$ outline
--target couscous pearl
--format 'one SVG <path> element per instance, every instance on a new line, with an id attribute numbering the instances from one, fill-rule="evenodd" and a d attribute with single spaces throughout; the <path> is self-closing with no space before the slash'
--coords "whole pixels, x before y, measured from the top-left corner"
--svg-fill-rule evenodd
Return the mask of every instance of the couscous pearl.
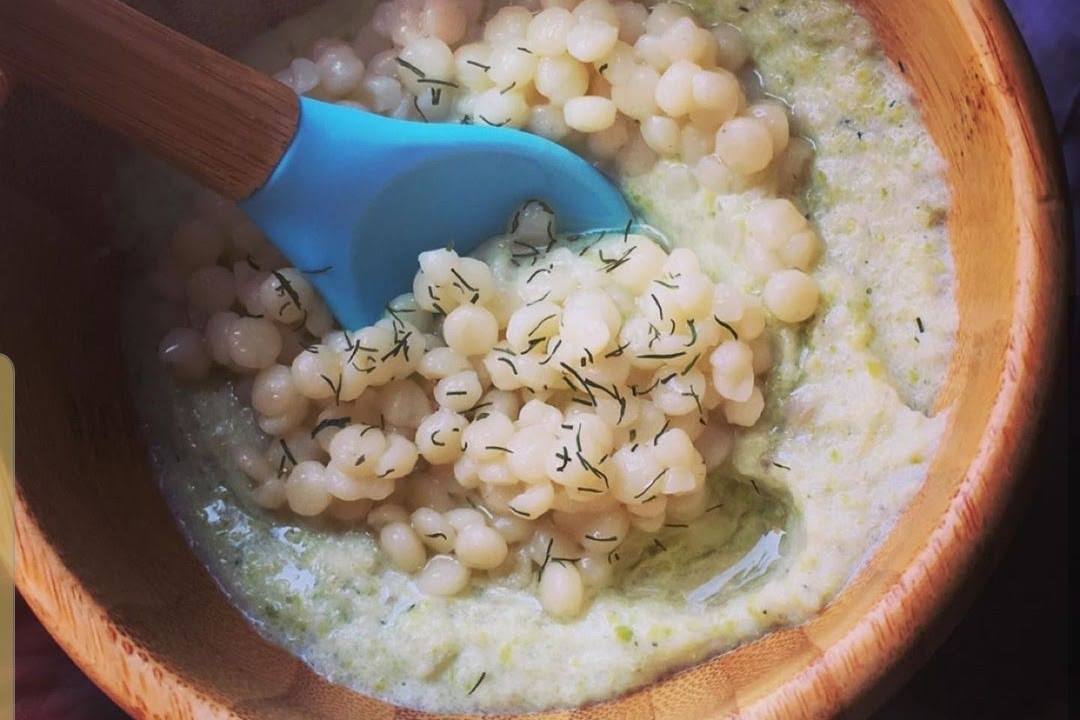
<path id="1" fill-rule="evenodd" d="M 314 399 L 325 399 L 333 396 L 334 390 L 332 386 L 341 372 L 340 358 L 328 348 L 324 346 L 313 348 L 319 352 L 303 351 L 292 361 L 291 372 L 293 381 L 300 392 L 307 397 Z"/>
<path id="2" fill-rule="evenodd" d="M 452 596 L 462 591 L 468 583 L 470 573 L 468 569 L 457 560 L 447 555 L 437 555 L 428 560 L 426 564 L 416 578 L 416 585 L 423 592 L 429 595 L 440 596 Z"/>
<path id="3" fill-rule="evenodd" d="M 485 41 L 493 45 L 504 44 L 518 44 L 526 40 L 527 30 L 533 18 L 529 10 L 523 7 L 510 5 L 500 8 L 491 19 L 489 19 L 483 30 L 483 36 Z"/>
<path id="4" fill-rule="evenodd" d="M 561 107 L 551 104 L 543 104 L 530 107 L 528 119 L 525 127 L 530 132 L 556 142 L 563 140 L 571 131 L 565 121 Z"/>
<path id="5" fill-rule="evenodd" d="M 646 6 L 637 2 L 628 0 L 623 2 L 618 2 L 613 6 L 618 19 L 619 39 L 632 45 L 645 31 L 645 27 L 649 12 Z"/>
<path id="6" fill-rule="evenodd" d="M 754 240 L 770 250 L 779 250 L 787 240 L 807 227 L 806 219 L 790 200 L 780 198 L 763 200 L 755 205 L 746 216 L 746 230 Z"/>
<path id="7" fill-rule="evenodd" d="M 445 42 L 437 38 L 421 38 L 413 41 L 401 49 L 399 56 L 400 62 L 396 74 L 405 87 L 416 94 L 427 93 L 429 86 L 419 83 L 420 79 L 434 78 L 448 81 L 452 79 L 455 66 L 453 54 Z"/>
<path id="8" fill-rule="evenodd" d="M 473 111 L 478 123 L 502 127 L 507 126 L 516 128 L 523 127 L 528 117 L 528 104 L 521 93 L 516 91 L 506 91 L 506 89 L 492 88 L 477 96 Z"/>
<path id="9" fill-rule="evenodd" d="M 324 466 L 317 462 L 301 462 L 293 468 L 285 484 L 285 496 L 291 510 L 299 515 L 308 516 L 318 515 L 328 507 L 332 498 L 323 485 L 322 480 Z"/>
<path id="10" fill-rule="evenodd" d="M 739 339 L 748 342 L 757 338 L 764 330 L 766 318 L 764 308 L 760 299 L 749 295 L 744 300 L 744 308 L 741 316 L 733 322 L 734 327 L 738 333 Z"/>
<path id="11" fill-rule="evenodd" d="M 456 0 L 425 0 L 421 16 L 421 26 L 426 33 L 441 40 L 449 45 L 455 44 L 463 38 L 467 30 L 468 18 L 465 11 Z"/>
<path id="12" fill-rule="evenodd" d="M 745 175 L 758 172 L 768 166 L 773 157 L 773 141 L 770 132 L 764 123 L 755 118 L 737 117 L 725 122 L 717 132 L 715 140 L 717 155 L 730 167 L 737 172 Z"/>
<path id="13" fill-rule="evenodd" d="M 814 265 L 820 253 L 820 241 L 814 231 L 809 229 L 794 234 L 785 241 L 777 251 L 778 257 L 786 267 L 798 269 L 804 271 L 809 271 Z"/>
<path id="14" fill-rule="evenodd" d="M 652 115 L 657 114 L 659 109 L 655 100 L 656 87 L 660 77 L 656 70 L 649 67 L 639 66 L 629 73 L 627 80 L 612 85 L 611 99 L 619 111 L 635 119 L 643 120 Z"/>
<path id="15" fill-rule="evenodd" d="M 686 60 L 680 60 L 675 62 L 665 70 L 659 79 L 655 89 L 655 100 L 660 109 L 670 116 L 675 117 L 680 117 L 690 112 L 695 106 L 692 87 L 692 82 L 694 78 L 701 70 L 699 66 Z"/>
<path id="16" fill-rule="evenodd" d="M 712 368 L 712 380 L 714 388 L 725 398 L 737 401 L 744 401 L 748 399 L 754 387 L 753 356 L 751 349 L 745 342 L 731 340 L 722 343 L 712 351 L 708 359 Z"/>
<path id="17" fill-rule="evenodd" d="M 391 111 L 400 104 L 403 94 L 400 82 L 392 77 L 381 75 L 370 75 L 363 80 L 361 86 L 370 104 L 372 110 L 379 113 L 385 113 Z"/>
<path id="18" fill-rule="evenodd" d="M 459 47 L 454 53 L 456 72 L 456 78 L 459 85 L 473 91 L 480 91 L 490 88 L 493 84 L 487 72 L 492 47 L 485 43 L 472 43 Z"/>
<path id="19" fill-rule="evenodd" d="M 769 132 L 773 145 L 773 156 L 779 156 L 787 147 L 790 136 L 789 122 L 786 109 L 779 102 L 771 101 L 761 101 L 750 105 L 747 109 L 748 114 L 764 123 Z"/>
<path id="20" fill-rule="evenodd" d="M 477 403 L 484 391 L 478 375 L 473 369 L 448 376 L 439 381 L 435 387 L 434 394 L 437 403 L 442 407 L 458 412 L 462 412 L 471 408 Z"/>
<path id="21" fill-rule="evenodd" d="M 589 63 L 599 60 L 605 56 L 613 49 L 618 38 L 618 30 L 616 26 L 600 21 L 587 20 L 579 23 L 571 29 L 566 38 L 567 52 L 576 59 L 582 62 Z"/>
<path id="22" fill-rule="evenodd" d="M 529 49 L 541 56 L 557 56 L 566 52 L 568 35 L 578 22 L 571 12 L 563 8 L 554 7 L 543 10 L 532 19 L 527 30 L 527 35 L 526 39 Z"/>
<path id="23" fill-rule="evenodd" d="M 816 312 L 819 299 L 819 290 L 815 280 L 801 270 L 785 270 L 772 275 L 766 283 L 763 294 L 764 301 L 770 312 L 781 321 L 789 323 L 797 323 L 806 320 Z"/>
<path id="24" fill-rule="evenodd" d="M 584 95 L 589 86 L 589 73 L 586 65 L 566 55 L 540 58 L 534 82 L 537 91 L 556 105 L 564 105 L 568 100 Z"/>
<path id="25" fill-rule="evenodd" d="M 197 331 L 187 328 L 177 328 L 166 334 L 159 346 L 159 357 L 172 371 L 175 376 L 184 380 L 199 380 L 206 377 L 211 367 L 211 358 L 205 343 Z"/>
<path id="26" fill-rule="evenodd" d="M 459 532 L 472 525 L 485 525 L 485 516 L 478 511 L 470 508 L 456 508 L 445 513 L 446 520 Z"/>
<path id="27" fill-rule="evenodd" d="M 506 542 L 502 535 L 494 529 L 485 525 L 475 524 L 466 527 L 458 533 L 454 547 L 455 554 L 459 561 L 468 567 L 482 570 L 492 569 L 500 565 L 506 557 L 508 550 Z"/>
<path id="28" fill-rule="evenodd" d="M 251 401 L 254 408 L 260 413 L 267 416 L 283 416 L 298 403 L 302 402 L 303 397 L 297 389 L 293 381 L 290 369 L 281 365 L 275 365 L 262 370 L 256 375 L 252 389 Z"/>
<path id="29" fill-rule="evenodd" d="M 573 13 L 579 21 L 593 21 L 602 22 L 614 26 L 618 26 L 618 16 L 612 4 L 607 0 L 583 0 L 573 9 Z"/>
<path id="30" fill-rule="evenodd" d="M 377 428 L 360 424 L 354 424 L 343 429 L 334 436 L 330 443 L 329 451 L 332 461 L 352 476 L 357 477 L 370 474 L 388 445 L 387 437 Z"/>
<path id="31" fill-rule="evenodd" d="M 364 71 L 364 64 L 354 53 L 351 47 L 343 44 L 334 44 L 326 49 L 318 59 L 319 85 L 320 89 L 333 97 L 342 97 L 356 89 L 363 77 Z"/>
<path id="32" fill-rule="evenodd" d="M 749 56 L 749 48 L 740 30 L 732 25 L 722 24 L 710 29 L 717 43 L 716 61 L 721 66 L 732 72 L 739 70 L 746 62 Z"/>
<path id="33" fill-rule="evenodd" d="M 411 525 L 425 545 L 440 553 L 449 553 L 453 551 L 456 535 L 456 531 L 443 515 L 429 507 L 421 507 L 414 511 L 410 518 Z"/>
<path id="34" fill-rule="evenodd" d="M 675 156 L 681 148 L 681 130 L 678 122 L 669 117 L 655 115 L 644 120 L 640 125 L 641 135 L 647 145 L 658 154 L 669 157 Z"/>
<path id="35" fill-rule="evenodd" d="M 598 132 L 606 129 L 614 123 L 616 115 L 616 106 L 609 98 L 591 96 L 572 98 L 566 104 L 564 108 L 564 119 L 570 128 L 584 132 Z"/>
<path id="36" fill-rule="evenodd" d="M 403 522 L 392 522 L 382 527 L 379 533 L 380 546 L 386 554 L 398 568 L 407 572 L 415 572 L 424 567 L 427 556 L 424 546 L 417 534 L 409 525 Z"/>
<path id="37" fill-rule="evenodd" d="M 369 514 L 367 520 L 369 525 L 376 529 L 379 529 L 393 522 L 408 522 L 408 513 L 399 505 L 392 503 L 387 503 L 375 507 Z"/>
<path id="38" fill-rule="evenodd" d="M 552 616 L 562 619 L 577 617 L 581 612 L 584 600 L 584 592 L 581 576 L 574 564 L 563 561 L 552 561 L 546 566 L 539 584 L 539 596 L 542 607 Z"/>
<path id="39" fill-rule="evenodd" d="M 764 408 L 764 398 L 760 388 L 754 387 L 750 397 L 744 402 L 728 401 L 723 406 L 724 416 L 730 424 L 748 427 L 756 423 Z"/>
<path id="40" fill-rule="evenodd" d="M 676 20 L 668 26 L 661 37 L 661 45 L 669 60 L 673 63 L 681 61 L 706 62 L 711 65 L 714 61 L 709 51 L 713 49 L 715 42 L 707 30 L 699 27 L 693 18 L 688 17 Z"/>
<path id="41" fill-rule="evenodd" d="M 742 91 L 737 78 L 730 72 L 723 70 L 704 70 L 695 74 L 691 81 L 693 101 L 701 108 L 719 110 L 723 115 L 722 122 L 732 117 L 736 112 L 740 103 Z"/>
<path id="42" fill-rule="evenodd" d="M 500 90 L 513 86 L 523 87 L 533 80 L 537 70 L 538 58 L 534 53 L 522 49 L 515 45 L 499 45 L 494 48 L 488 60 L 490 67 L 488 74 L 491 79 Z"/>
<path id="43" fill-rule="evenodd" d="M 527 520 L 516 517 L 499 515 L 493 518 L 492 523 L 492 527 L 502 535 L 506 542 L 515 544 L 523 542 L 529 538 L 533 532 L 533 523 Z"/>
<path id="44" fill-rule="evenodd" d="M 264 318 L 238 317 L 229 324 L 228 331 L 229 356 L 231 361 L 240 367 L 253 370 L 268 367 L 275 363 L 282 348 L 281 336 L 276 326 Z"/>
<path id="45" fill-rule="evenodd" d="M 448 346 L 463 357 L 481 355 L 489 351 L 498 340 L 499 326 L 493 314 L 485 308 L 474 305 L 461 305 L 450 312 L 443 322 L 443 334 Z"/>

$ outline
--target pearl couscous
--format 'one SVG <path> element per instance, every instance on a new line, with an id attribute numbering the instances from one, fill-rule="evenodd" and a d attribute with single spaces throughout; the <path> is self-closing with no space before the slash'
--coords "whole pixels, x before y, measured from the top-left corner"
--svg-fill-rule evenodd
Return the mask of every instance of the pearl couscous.
<path id="1" fill-rule="evenodd" d="M 566 237 L 542 199 L 516 210 L 502 234 L 468 257 L 444 248 L 420 255 L 412 291 L 388 301 L 386 316 L 368 328 L 340 328 L 309 282 L 233 205 L 191 188 L 135 161 L 117 196 L 130 239 L 143 238 L 150 269 L 132 291 L 132 360 L 166 494 L 200 555 L 256 626 L 333 680 L 398 703 L 435 711 L 529 711 L 604 699 L 783 624 L 803 622 L 839 592 L 921 484 L 947 414 L 931 411 L 956 331 L 942 164 L 901 79 L 880 53 L 867 25 L 842 0 L 644 5 L 630 0 L 546 0 L 507 5 L 479 0 L 333 0 L 256 40 L 240 56 L 303 94 L 411 121 L 483 123 L 524 129 L 565 144 L 613 175 L 647 223 L 604 235 Z"/>

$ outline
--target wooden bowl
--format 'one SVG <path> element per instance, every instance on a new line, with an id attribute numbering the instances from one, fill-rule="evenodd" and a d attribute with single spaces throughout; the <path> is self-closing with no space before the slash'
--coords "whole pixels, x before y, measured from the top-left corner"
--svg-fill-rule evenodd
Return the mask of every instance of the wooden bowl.
<path id="1" fill-rule="evenodd" d="M 1061 317 L 1066 228 L 1058 153 L 1041 90 L 1026 52 L 1001 4 L 987 0 L 954 0 L 923 3 L 859 0 L 893 60 L 901 61 L 925 111 L 929 128 L 947 158 L 954 205 L 949 224 L 956 258 L 960 328 L 941 403 L 953 404 L 952 422 L 926 483 L 887 540 L 847 589 L 815 619 L 802 627 L 785 629 L 611 702 L 545 717 L 605 718 L 700 717 L 795 718 L 866 712 L 940 641 L 972 580 L 988 567 L 995 538 L 1016 501 L 1022 461 L 1037 422 Z M 327 683 L 290 655 L 257 637 L 190 553 L 156 489 L 126 396 L 118 327 L 121 257 L 100 251 L 107 231 L 101 202 L 118 142 L 32 92 L 16 87 L 0 117 L 0 217 L 8 239 L 0 272 L 0 349 L 15 359 L 17 416 L 16 581 L 28 603 L 65 650 L 119 704 L 139 718 L 369 718 L 420 717 Z M 287 16 L 300 2 L 272 0 L 144 0 L 135 4 L 203 41 L 226 49 Z"/>

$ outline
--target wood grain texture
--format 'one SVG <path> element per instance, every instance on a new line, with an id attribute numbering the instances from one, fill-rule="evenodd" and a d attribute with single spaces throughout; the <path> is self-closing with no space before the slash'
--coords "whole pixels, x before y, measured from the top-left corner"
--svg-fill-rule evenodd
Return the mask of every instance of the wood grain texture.
<path id="1" fill-rule="evenodd" d="M 546 719 L 814 718 L 864 713 L 937 643 L 960 607 L 954 601 L 986 567 L 995 538 L 1022 485 L 1021 464 L 1037 419 L 1061 321 L 1066 224 L 1055 140 L 1029 61 L 1002 7 L 989 0 L 953 0 L 928 3 L 857 0 L 878 30 L 891 59 L 902 60 L 947 162 L 954 206 L 949 223 L 956 261 L 960 331 L 941 403 L 952 405 L 949 428 L 927 481 L 889 537 L 847 589 L 817 618 L 801 627 L 782 630 L 619 699 L 578 710 L 531 716 Z M 291 656 L 257 637 L 189 552 L 155 488 L 124 389 L 118 326 L 120 257 L 98 251 L 108 233 L 99 199 L 113 146 L 60 107 L 19 86 L 0 115 L 0 215 L 12 241 L 0 270 L 0 349 L 14 357 L 17 370 L 17 581 L 28 602 L 65 649 L 120 704 L 139 718 L 404 719 L 430 716 L 395 708 L 324 682 Z M 238 27 L 242 18 L 279 18 L 292 9 L 286 1 L 241 0 L 228 4 L 181 0 L 144 0 L 160 16 L 188 32 L 216 33 L 228 43 L 265 29 L 255 21 Z"/>
<path id="2" fill-rule="evenodd" d="M 29 82 L 49 90 L 66 103 L 142 145 L 147 150 L 183 170 L 209 188 L 236 200 L 246 197 L 267 180 L 294 136 L 300 112 L 296 95 L 281 84 L 191 40 L 115 0 L 36 0 L 0 3 L 0 63 Z"/>

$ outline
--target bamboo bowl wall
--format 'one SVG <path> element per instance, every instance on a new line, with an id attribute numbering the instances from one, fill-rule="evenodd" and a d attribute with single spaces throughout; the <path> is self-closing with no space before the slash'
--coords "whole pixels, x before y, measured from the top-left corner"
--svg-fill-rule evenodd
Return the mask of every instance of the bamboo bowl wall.
<path id="1" fill-rule="evenodd" d="M 949 221 L 956 260 L 960 327 L 942 401 L 955 404 L 950 427 L 926 483 L 889 537 L 849 587 L 818 617 L 802 627 L 782 630 L 621 699 L 550 718 L 801 718 L 865 712 L 933 649 L 991 556 L 994 537 L 1016 500 L 1022 459 L 1034 428 L 1059 326 L 1066 228 L 1056 147 L 1038 82 L 1004 8 L 989 0 L 858 0 L 893 58 L 903 60 L 933 135 L 947 158 L 954 208 Z M 93 679 L 136 718 L 390 719 L 421 716 L 330 685 L 288 654 L 260 639 L 227 601 L 188 550 L 156 489 L 127 398 L 117 325 L 121 260 L 99 251 L 107 235 L 102 206 L 118 141 L 39 96 L 0 78 L 0 229 L 5 254 L 0 265 L 0 350 L 13 358 L 16 369 L 16 579 L 20 590 L 50 632 Z M 228 49 L 295 12 L 306 0 L 143 0 L 133 4 L 206 43 Z"/>

